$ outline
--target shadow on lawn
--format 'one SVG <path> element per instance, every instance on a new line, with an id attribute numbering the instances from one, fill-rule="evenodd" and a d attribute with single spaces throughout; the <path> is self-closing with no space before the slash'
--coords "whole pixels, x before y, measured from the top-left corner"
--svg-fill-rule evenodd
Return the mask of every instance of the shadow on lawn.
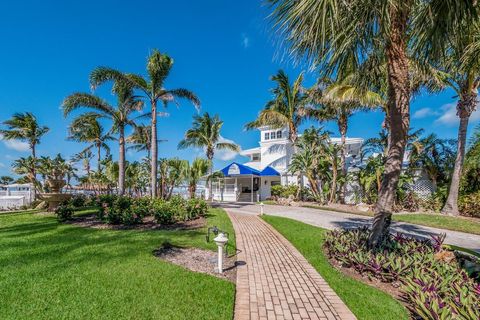
<path id="1" fill-rule="evenodd" d="M 152 249 L 167 241 L 180 246 L 189 246 L 197 244 L 204 239 L 204 229 L 182 231 L 168 230 L 150 230 L 146 231 L 126 230 L 100 230 L 60 224 L 52 217 L 42 217 L 35 222 L 21 223 L 0 228 L 0 245 L 5 247 L 4 254 L 0 255 L 0 266 L 15 268 L 31 265 L 35 265 L 38 272 L 59 268 L 69 268 L 86 262 L 102 264 L 107 263 L 112 260 L 134 259 L 142 255 L 149 255 Z"/>

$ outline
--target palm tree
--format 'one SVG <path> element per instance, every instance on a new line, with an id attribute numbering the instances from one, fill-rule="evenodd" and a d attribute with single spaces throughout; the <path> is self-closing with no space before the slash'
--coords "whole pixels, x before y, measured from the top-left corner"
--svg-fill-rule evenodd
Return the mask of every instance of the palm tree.
<path id="1" fill-rule="evenodd" d="M 85 93 L 75 93 L 66 98 L 63 103 L 64 116 L 79 108 L 86 108 L 93 109 L 94 112 L 87 113 L 99 118 L 105 118 L 112 121 L 112 126 L 111 133 L 119 133 L 119 165 L 118 188 L 119 194 L 123 195 L 125 188 L 125 129 L 129 126 L 135 125 L 135 119 L 131 117 L 132 113 L 139 111 L 143 108 L 143 102 L 133 95 L 133 88 L 126 83 L 115 81 L 112 91 L 116 94 L 117 100 L 116 107 L 111 105 L 106 101 L 96 96 Z"/>
<path id="2" fill-rule="evenodd" d="M 379 52 L 387 59 L 387 125 L 390 130 L 388 151 L 385 166 L 385 174 L 376 206 L 374 220 L 369 242 L 370 247 L 379 247 L 388 234 L 394 203 L 395 195 L 402 167 L 402 163 L 410 121 L 409 115 L 411 91 L 409 68 L 408 48 L 415 47 L 415 43 L 444 42 L 451 34 L 456 22 L 467 17 L 472 18 L 472 1 L 444 0 L 421 1 L 405 0 L 379 0 L 375 1 L 357 0 L 346 1 L 332 0 L 307 0 L 303 1 L 281 0 L 268 0 L 274 9 L 272 15 L 276 27 L 285 34 L 292 53 L 300 59 L 305 57 L 321 67 L 321 72 L 328 76 L 351 67 L 347 62 L 354 61 L 359 62 L 368 61 L 372 53 Z M 434 17 L 442 21 L 428 29 L 423 20 L 415 19 L 424 6 L 434 14 L 444 14 Z M 419 34 L 414 33 L 419 29 L 424 31 Z"/>
<path id="3" fill-rule="evenodd" d="M 12 177 L 8 176 L 1 176 L 0 179 L 0 185 L 6 185 L 10 184 L 15 180 Z"/>
<path id="4" fill-rule="evenodd" d="M 187 131 L 183 140 L 178 145 L 178 149 L 184 149 L 189 147 L 204 148 L 210 165 L 210 176 L 213 172 L 213 160 L 216 150 L 230 150 L 236 152 L 240 150 L 238 145 L 227 141 L 223 141 L 220 132 L 223 125 L 223 121 L 221 121 L 218 115 L 211 117 L 209 113 L 205 113 L 201 116 L 196 114 L 193 118 L 192 128 Z M 211 191 L 211 178 L 209 184 L 210 192 L 210 198 L 212 194 Z"/>
<path id="5" fill-rule="evenodd" d="M 207 174 L 210 166 L 209 160 L 201 158 L 195 158 L 192 163 L 188 167 L 186 171 L 186 178 L 188 185 L 188 190 L 191 198 L 195 198 L 196 189 L 197 185 L 201 178 Z"/>
<path id="6" fill-rule="evenodd" d="M 273 95 L 273 99 L 267 102 L 265 108 L 261 111 L 256 120 L 246 124 L 245 128 L 249 130 L 265 126 L 269 126 L 273 128 L 279 128 L 287 126 L 289 130 L 289 139 L 293 144 L 297 140 L 298 134 L 298 129 L 305 119 L 308 112 L 307 103 L 307 97 L 304 93 L 302 85 L 303 81 L 303 74 L 300 74 L 292 84 L 287 75 L 283 70 L 279 70 L 277 74 L 271 77 L 271 80 L 275 82 L 276 86 L 271 91 Z"/>
<path id="7" fill-rule="evenodd" d="M 310 100 L 320 108 L 314 112 L 314 117 L 321 121 L 330 120 L 336 121 L 341 138 L 340 151 L 340 164 L 341 172 L 343 177 L 347 177 L 346 154 L 346 139 L 347 135 L 349 118 L 355 113 L 359 111 L 365 111 L 380 107 L 384 105 L 382 97 L 378 94 L 365 88 L 360 88 L 338 79 L 323 78 L 318 80 L 317 84 L 309 90 L 308 95 Z M 340 189 L 340 193 L 339 197 L 341 202 L 344 203 L 346 183 L 343 183 Z"/>
<path id="8" fill-rule="evenodd" d="M 100 171 L 102 159 L 101 151 L 102 149 L 106 151 L 107 155 L 111 152 L 107 142 L 114 139 L 109 133 L 105 133 L 104 128 L 98 120 L 99 115 L 91 113 L 87 113 L 74 119 L 69 127 L 69 135 L 67 139 L 70 140 L 90 144 L 86 148 L 77 155 L 83 159 L 88 158 L 87 169 L 88 174 L 90 170 L 89 159 L 92 156 L 91 149 L 96 148 L 97 152 L 97 170 Z"/>
<path id="9" fill-rule="evenodd" d="M 2 123 L 8 128 L 6 129 L 1 129 L 0 132 L 4 139 L 9 140 L 14 140 L 12 139 L 23 141 L 28 143 L 33 158 L 36 159 L 36 145 L 40 143 L 41 137 L 46 134 L 49 130 L 48 126 L 43 126 L 39 125 L 37 120 L 35 116 L 29 112 L 24 113 L 15 113 L 12 118 Z M 35 180 L 35 166 L 33 168 L 33 177 Z"/>
<path id="10" fill-rule="evenodd" d="M 37 181 L 36 180 L 36 168 L 38 164 L 38 160 L 32 156 L 28 156 L 30 157 L 20 157 L 20 158 L 13 161 L 12 165 L 13 171 L 17 174 L 24 176 L 24 180 L 28 182 L 36 185 Z"/>
<path id="11" fill-rule="evenodd" d="M 158 114 L 157 105 L 160 101 L 166 107 L 169 102 L 174 101 L 175 98 L 184 98 L 190 100 L 198 110 L 200 106 L 200 101 L 194 93 L 186 89 L 181 88 L 169 90 L 165 89 L 165 82 L 170 72 L 173 65 L 173 59 L 165 54 L 161 54 L 158 50 L 154 50 L 147 60 L 147 67 L 148 79 L 141 76 L 132 74 L 124 74 L 114 69 L 105 67 L 100 67 L 94 70 L 90 76 L 90 81 L 92 88 L 96 88 L 100 84 L 111 80 L 124 82 L 140 90 L 149 101 L 151 106 L 151 193 L 152 197 L 157 197 L 157 169 L 158 153 L 157 130 L 157 118 Z"/>
<path id="12" fill-rule="evenodd" d="M 90 162 L 93 157 L 93 154 L 91 150 L 89 148 L 88 150 L 84 150 L 76 154 L 72 157 L 72 161 L 75 162 L 82 162 L 84 169 L 87 175 L 89 175 L 91 171 L 91 169 Z"/>
<path id="13" fill-rule="evenodd" d="M 146 125 L 140 124 L 142 125 L 136 125 L 132 134 L 126 138 L 126 142 L 131 145 L 126 148 L 131 150 L 140 151 L 147 151 L 147 158 L 150 159 L 151 145 L 151 125 Z M 163 140 L 157 139 L 157 143 L 166 141 L 168 140 Z"/>

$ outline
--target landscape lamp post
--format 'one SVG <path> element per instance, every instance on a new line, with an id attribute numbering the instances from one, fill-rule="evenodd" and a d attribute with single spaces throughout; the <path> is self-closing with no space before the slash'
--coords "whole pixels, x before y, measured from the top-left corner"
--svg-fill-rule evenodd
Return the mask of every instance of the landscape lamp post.
<path id="1" fill-rule="evenodd" d="M 228 239 L 224 233 L 219 233 L 219 234 L 215 239 L 214 237 L 214 241 L 217 245 L 218 249 L 218 271 L 219 273 L 223 273 L 223 249 L 226 244 L 227 244 L 228 240 Z"/>

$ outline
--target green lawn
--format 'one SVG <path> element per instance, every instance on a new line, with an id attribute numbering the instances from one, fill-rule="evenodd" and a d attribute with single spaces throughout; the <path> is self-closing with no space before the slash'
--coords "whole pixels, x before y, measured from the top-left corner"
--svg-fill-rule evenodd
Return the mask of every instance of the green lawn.
<path id="1" fill-rule="evenodd" d="M 476 219 L 461 217 L 452 217 L 439 214 L 414 213 L 410 214 L 393 214 L 393 220 L 432 227 L 455 231 L 457 231 L 480 235 L 480 219 Z M 327 206 L 311 205 L 304 205 L 304 207 L 322 210 L 367 216 L 373 216 L 373 212 L 351 212 L 335 208 L 331 208 Z"/>
<path id="2" fill-rule="evenodd" d="M 235 289 L 234 284 L 208 275 L 191 272 L 169 263 L 164 262 L 153 256 L 152 252 L 165 241 L 178 245 L 214 249 L 214 244 L 205 242 L 205 230 L 179 231 L 121 231 L 88 229 L 58 223 L 53 215 L 25 214 L 0 215 L 0 319 L 232 319 Z M 233 229 L 227 215 L 219 209 L 211 209 L 207 223 L 228 230 L 233 241 Z"/>
<path id="3" fill-rule="evenodd" d="M 397 301 L 389 295 L 379 290 L 346 276 L 339 271 L 332 267 L 323 253 L 322 246 L 326 230 L 312 226 L 293 220 L 285 218 L 270 216 L 263 216 L 263 219 L 269 223 L 291 242 L 316 269 L 348 306 L 358 319 L 369 319 L 376 320 L 378 319 L 391 320 L 410 319 L 407 310 Z"/>

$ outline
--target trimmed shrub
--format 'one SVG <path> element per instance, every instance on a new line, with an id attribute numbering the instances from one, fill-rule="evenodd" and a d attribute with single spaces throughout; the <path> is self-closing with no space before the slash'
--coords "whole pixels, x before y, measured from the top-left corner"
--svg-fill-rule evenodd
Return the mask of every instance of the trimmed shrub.
<path id="1" fill-rule="evenodd" d="M 473 193 L 466 195 L 464 195 L 459 198 L 459 209 L 462 215 L 467 216 L 473 217 L 480 218 L 480 192 L 475 192 L 477 193 Z"/>
<path id="2" fill-rule="evenodd" d="M 283 186 L 281 185 L 276 185 L 271 187 L 271 195 L 275 197 L 288 198 L 291 196 L 295 198 L 298 192 L 298 186 L 294 185 Z"/>
<path id="3" fill-rule="evenodd" d="M 460 267 L 453 252 L 444 250 L 442 245 L 445 235 L 434 237 L 430 240 L 420 240 L 408 237 L 402 234 L 392 235 L 378 251 L 367 250 L 367 243 L 370 231 L 366 228 L 352 230 L 335 230 L 327 233 L 324 245 L 328 256 L 336 260 L 346 267 L 352 268 L 361 274 L 378 279 L 383 282 L 398 283 L 404 294 L 404 298 L 414 318 L 431 319 L 480 319 L 480 311 L 478 307 L 480 303 L 480 286 L 465 270 Z"/>
<path id="4" fill-rule="evenodd" d="M 55 209 L 55 213 L 57 216 L 58 220 L 62 221 L 66 221 L 71 219 L 74 213 L 74 207 L 68 203 L 65 203 L 60 205 Z"/>
<path id="5" fill-rule="evenodd" d="M 206 201 L 202 199 L 194 198 L 193 199 L 189 199 L 186 204 L 186 207 L 189 219 L 194 219 L 198 217 L 205 216 L 207 213 L 209 207 Z"/>
<path id="6" fill-rule="evenodd" d="M 69 202 L 73 207 L 78 208 L 83 207 L 86 205 L 88 198 L 87 200 L 87 196 L 79 194 L 80 195 L 74 195 L 69 201 Z"/>
<path id="7" fill-rule="evenodd" d="M 151 205 L 152 211 L 157 223 L 165 225 L 173 224 L 175 221 L 175 217 L 176 209 L 172 203 L 161 199 L 153 199 Z"/>

